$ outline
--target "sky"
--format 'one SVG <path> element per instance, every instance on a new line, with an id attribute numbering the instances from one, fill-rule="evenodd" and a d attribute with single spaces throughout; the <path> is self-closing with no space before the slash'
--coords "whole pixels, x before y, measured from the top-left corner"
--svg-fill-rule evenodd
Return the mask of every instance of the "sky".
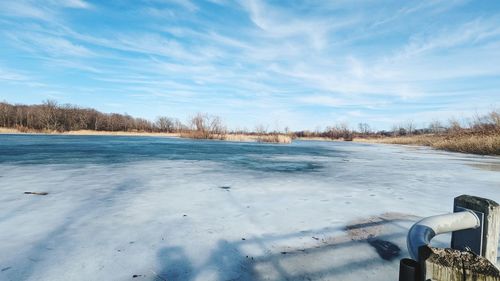
<path id="1" fill-rule="evenodd" d="M 0 99 L 13 103 L 36 104 L 48 99 L 94 108 L 104 112 L 126 113 L 152 120 L 161 115 L 179 118 L 182 122 L 199 111 L 220 116 L 231 129 L 251 129 L 263 124 L 270 129 L 315 130 L 339 123 L 347 123 L 352 127 L 363 121 L 379 131 L 411 120 L 420 128 L 434 120 L 459 119 L 500 108 L 500 1 L 477 0 L 391 1 L 311 0 L 307 1 L 219 0 L 115 0 L 101 1 L 79 0 L 0 1 Z"/>

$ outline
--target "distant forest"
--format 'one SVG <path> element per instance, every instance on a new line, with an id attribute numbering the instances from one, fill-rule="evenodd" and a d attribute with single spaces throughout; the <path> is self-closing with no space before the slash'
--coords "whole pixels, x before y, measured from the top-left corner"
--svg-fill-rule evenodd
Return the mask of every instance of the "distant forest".
<path id="1" fill-rule="evenodd" d="M 167 117 L 158 117 L 154 123 L 144 118 L 135 118 L 127 114 L 108 113 L 103 113 L 91 108 L 83 108 L 69 104 L 59 105 L 56 101 L 48 100 L 39 105 L 15 105 L 4 102 L 0 102 L 0 126 L 8 128 L 16 128 L 21 131 L 25 129 L 55 131 L 93 130 L 98 131 L 125 131 L 156 132 L 176 132 L 181 130 L 185 127 L 179 120 Z"/>

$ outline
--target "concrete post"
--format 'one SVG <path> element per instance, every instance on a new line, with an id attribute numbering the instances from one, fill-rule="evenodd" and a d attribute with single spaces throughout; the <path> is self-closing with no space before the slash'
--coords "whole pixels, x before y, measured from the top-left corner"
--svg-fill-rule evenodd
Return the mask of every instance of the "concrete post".
<path id="1" fill-rule="evenodd" d="M 454 212 L 461 211 L 465 208 L 475 212 L 483 218 L 482 226 L 476 230 L 465 230 L 453 232 L 452 235 L 451 248 L 464 251 L 466 247 L 471 249 L 475 253 L 484 257 L 498 267 L 497 261 L 500 229 L 500 208 L 499 204 L 491 200 L 479 197 L 466 195 L 462 195 L 454 199 Z"/>

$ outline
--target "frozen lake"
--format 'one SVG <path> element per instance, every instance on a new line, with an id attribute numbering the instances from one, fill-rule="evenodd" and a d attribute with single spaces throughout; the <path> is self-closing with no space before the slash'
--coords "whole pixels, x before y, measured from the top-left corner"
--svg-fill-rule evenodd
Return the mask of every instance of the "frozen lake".
<path id="1" fill-rule="evenodd" d="M 441 152 L 426 148 L 334 142 L 295 142 L 289 145 L 255 144 L 140 137 L 0 135 L 0 280 L 324 280 L 397 280 L 399 259 L 408 255 L 405 244 L 405 235 L 410 225 L 420 217 L 451 212 L 454 197 L 463 194 L 482 196 L 500 202 L 500 158 Z M 23 194 L 27 192 L 49 192 L 46 196 Z M 443 237 L 436 242 L 443 245 L 447 237 Z"/>

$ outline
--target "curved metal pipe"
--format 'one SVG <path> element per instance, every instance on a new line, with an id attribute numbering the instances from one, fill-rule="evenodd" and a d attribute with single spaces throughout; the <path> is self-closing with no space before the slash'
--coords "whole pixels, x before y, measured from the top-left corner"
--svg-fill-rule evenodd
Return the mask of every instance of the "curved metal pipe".
<path id="1" fill-rule="evenodd" d="M 407 247 L 411 257 L 416 260 L 419 261 L 418 252 L 420 247 L 430 244 L 431 239 L 437 235 L 450 232 L 479 227 L 481 223 L 477 215 L 473 211 L 467 210 L 465 211 L 428 217 L 421 220 L 413 225 L 408 232 L 407 241 Z"/>

